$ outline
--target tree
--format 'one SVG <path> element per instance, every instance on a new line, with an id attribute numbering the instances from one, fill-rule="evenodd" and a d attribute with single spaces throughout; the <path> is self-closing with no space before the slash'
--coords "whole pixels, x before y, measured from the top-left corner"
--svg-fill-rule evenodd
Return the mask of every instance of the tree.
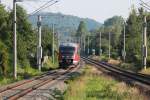
<path id="1" fill-rule="evenodd" d="M 94 38 L 92 42 L 93 42 L 95 43 L 95 47 L 98 55 L 100 50 L 99 46 L 100 48 L 99 43 L 100 33 L 101 31 L 102 42 L 101 40 L 102 44 L 101 42 L 102 51 L 106 53 L 108 52 L 108 48 L 109 34 L 110 31 L 111 35 L 111 49 L 112 49 L 111 51 L 115 53 L 117 56 L 118 50 L 119 36 L 121 35 L 123 27 L 124 20 L 123 19 L 121 16 L 114 16 L 104 21 L 104 23 L 98 30 L 92 31 L 92 35 L 96 36 L 96 38 Z"/>
<path id="2" fill-rule="evenodd" d="M 82 40 L 80 41 L 81 42 L 80 44 L 82 44 L 80 46 L 81 47 L 81 53 L 83 53 L 84 54 L 86 51 L 84 52 L 84 48 L 86 48 L 86 46 L 87 45 L 85 41 L 86 40 L 86 36 L 90 33 L 87 31 L 87 28 L 86 25 L 84 21 L 81 21 L 79 25 L 76 33 L 76 36 L 78 39 Z M 81 41 L 82 41 L 82 42 Z M 84 46 L 84 47 L 83 47 Z"/>
<path id="3" fill-rule="evenodd" d="M 4 6 L 0 4 L 0 14 L 1 12 L 0 21 L 0 68 L 3 75 L 6 76 L 7 69 L 9 61 L 9 53 L 8 49 L 10 38 L 10 29 L 8 21 L 9 23 L 9 13 L 6 11 Z"/>
<path id="4" fill-rule="evenodd" d="M 6 76 L 7 69 L 8 65 L 8 59 L 9 59 L 7 47 L 0 41 L 0 49 L 1 47 L 0 56 L 0 65 L 3 75 Z"/>
<path id="5" fill-rule="evenodd" d="M 126 61 L 131 62 L 140 60 L 142 58 L 141 53 L 142 47 L 141 49 L 142 45 L 141 43 L 142 43 L 141 39 L 142 41 L 142 37 L 140 36 L 142 36 L 141 32 L 142 34 L 143 20 L 143 15 L 141 11 L 139 15 L 138 15 L 135 9 L 132 9 L 132 12 L 131 12 L 127 21 L 126 30 Z M 120 37 L 120 46 L 119 51 L 120 57 L 123 49 L 123 31 L 122 34 Z"/>
<path id="6" fill-rule="evenodd" d="M 113 17 L 108 19 L 104 22 L 105 32 L 108 33 L 110 32 L 111 34 L 111 43 L 112 49 L 116 51 L 118 45 L 119 39 L 119 35 L 120 37 L 123 27 L 124 21 L 122 17 L 120 16 L 115 16 Z"/>
<path id="7" fill-rule="evenodd" d="M 9 13 L 5 10 L 4 6 L 0 4 L 0 15 L 1 13 L 0 20 L 0 40 L 1 40 L 6 43 L 8 43 L 8 42 L 10 39 L 9 40 L 10 34 L 9 35 L 10 31 L 9 33 L 10 27 L 8 27 L 9 23 L 8 24 L 9 17 Z"/>
<path id="8" fill-rule="evenodd" d="M 30 66 L 30 62 L 31 64 L 33 61 L 32 59 L 36 58 L 37 41 L 37 33 L 36 35 L 32 28 L 31 24 L 29 23 L 26 11 L 21 7 L 17 5 L 17 9 L 16 7 L 17 11 L 17 54 L 18 58 L 17 56 L 19 63 L 19 65 L 23 67 L 28 66 Z M 10 14 L 10 19 L 14 18 L 13 17 L 13 10 Z M 13 40 L 13 35 L 11 32 L 11 41 L 14 41 Z M 12 20 L 9 21 L 11 22 L 9 22 L 12 27 Z M 13 45 L 11 43 L 11 47 L 11 49 Z M 14 42 L 12 42 L 10 42 L 12 43 Z"/>
<path id="9" fill-rule="evenodd" d="M 48 55 L 52 55 L 52 41 L 53 43 L 52 38 L 52 30 L 46 26 L 42 28 L 42 42 L 43 52 L 45 56 Z M 55 41 L 55 43 L 56 43 L 56 42 Z"/>
<path id="10" fill-rule="evenodd" d="M 81 21 L 78 27 L 76 34 L 77 37 L 80 37 L 86 35 L 88 31 L 87 32 L 87 28 L 86 25 L 84 21 Z"/>

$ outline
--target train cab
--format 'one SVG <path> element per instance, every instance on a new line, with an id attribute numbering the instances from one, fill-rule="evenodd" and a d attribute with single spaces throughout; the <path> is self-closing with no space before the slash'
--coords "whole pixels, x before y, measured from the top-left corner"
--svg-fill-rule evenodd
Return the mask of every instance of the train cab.
<path id="1" fill-rule="evenodd" d="M 58 56 L 59 65 L 60 67 L 68 65 L 78 65 L 78 64 L 80 60 L 79 45 L 75 43 L 64 43 L 60 45 L 59 50 L 59 58 Z"/>

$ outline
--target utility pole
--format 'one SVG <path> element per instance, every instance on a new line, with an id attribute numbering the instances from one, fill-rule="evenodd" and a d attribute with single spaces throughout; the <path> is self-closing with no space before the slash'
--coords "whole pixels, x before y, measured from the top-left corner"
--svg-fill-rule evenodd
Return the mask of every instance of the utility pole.
<path id="1" fill-rule="evenodd" d="M 109 60 L 110 58 L 110 48 L 111 36 L 110 31 L 109 33 Z"/>
<path id="2" fill-rule="evenodd" d="M 99 54 L 101 57 L 101 31 L 100 33 L 100 38 L 99 42 L 100 42 L 99 47 L 100 51 L 99 49 Z"/>
<path id="3" fill-rule="evenodd" d="M 124 22 L 124 37 L 123 41 L 124 45 L 123 50 L 123 58 L 125 63 L 126 53 L 126 52 L 125 45 L 126 45 L 125 40 L 125 35 L 126 37 L 125 32 L 126 34 L 125 28 L 126 22 Z"/>
<path id="4" fill-rule="evenodd" d="M 58 32 L 57 35 L 57 48 L 59 48 L 59 31 L 56 32 Z"/>
<path id="5" fill-rule="evenodd" d="M 54 35 L 55 33 L 54 24 L 52 24 L 53 31 L 53 35 L 52 42 L 53 40 L 52 51 L 52 59 L 54 65 Z"/>
<path id="6" fill-rule="evenodd" d="M 14 55 L 14 60 L 13 58 L 14 62 L 13 64 L 14 68 L 14 72 L 13 73 L 14 79 L 17 79 L 17 45 L 16 32 L 16 0 L 13 0 L 13 28 L 14 42 L 13 40 L 14 49 L 13 47 L 14 51 L 13 50 L 14 54 L 13 57 Z"/>
<path id="7" fill-rule="evenodd" d="M 81 47 L 80 51 L 80 55 L 82 55 L 82 36 L 81 34 L 80 41 L 80 49 Z"/>
<path id="8" fill-rule="evenodd" d="M 88 37 L 88 56 L 89 54 L 89 35 Z"/>
<path id="9" fill-rule="evenodd" d="M 84 44 L 84 55 L 85 53 L 85 49 L 86 45 L 85 36 L 85 34 L 83 38 Z"/>
<path id="10" fill-rule="evenodd" d="M 144 27 L 143 40 L 143 65 L 145 70 L 146 70 L 147 56 L 147 23 L 146 14 L 144 17 Z"/>
<path id="11" fill-rule="evenodd" d="M 80 45 L 81 51 L 80 49 L 80 54 L 81 56 L 83 51 L 82 48 L 83 50 L 82 43 L 82 36 L 81 34 L 80 41 Z"/>
<path id="12" fill-rule="evenodd" d="M 37 24 L 38 28 L 38 36 L 39 38 L 37 52 L 37 56 L 38 68 L 40 72 L 41 70 L 41 63 L 42 53 L 41 40 L 41 17 L 42 16 L 38 15 L 38 20 Z"/>

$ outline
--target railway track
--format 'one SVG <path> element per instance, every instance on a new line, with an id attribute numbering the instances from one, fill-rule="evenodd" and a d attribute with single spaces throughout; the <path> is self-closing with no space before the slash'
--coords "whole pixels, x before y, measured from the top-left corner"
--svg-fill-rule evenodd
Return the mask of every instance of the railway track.
<path id="1" fill-rule="evenodd" d="M 130 80 L 132 84 L 137 85 L 142 87 L 148 91 L 150 91 L 150 77 L 149 75 L 139 74 L 141 73 L 136 73 L 129 71 L 124 70 L 117 67 L 116 67 L 104 62 L 100 62 L 89 58 L 83 57 L 82 58 L 83 60 L 88 63 L 94 65 L 98 68 L 101 69 L 101 68 L 110 72 L 113 74 L 115 74 L 115 78 L 116 76 L 119 77 L 126 77 L 124 78 L 129 79 L 128 81 Z"/>
<path id="2" fill-rule="evenodd" d="M 15 85 L 8 86 L 5 88 L 0 90 L 0 100 L 2 99 L 3 100 L 15 100 L 20 98 L 37 89 L 40 88 L 40 87 L 45 85 L 64 75 L 70 73 L 77 68 L 75 67 L 76 68 L 72 67 L 69 67 L 68 69 L 61 71 L 63 70 L 59 71 L 55 71 L 50 73 L 46 73 L 42 75 L 37 77 L 30 80 L 25 81 L 17 84 Z"/>
<path id="3" fill-rule="evenodd" d="M 55 71 L 53 72 L 47 72 L 39 76 L 37 76 L 31 79 L 20 81 L 22 82 L 18 82 L 14 84 L 6 86 L 2 88 L 0 88 L 0 96 L 1 94 L 2 93 L 8 90 L 21 86 L 27 83 L 29 83 L 42 78 L 46 76 L 47 75 L 53 74 L 57 72 Z"/>

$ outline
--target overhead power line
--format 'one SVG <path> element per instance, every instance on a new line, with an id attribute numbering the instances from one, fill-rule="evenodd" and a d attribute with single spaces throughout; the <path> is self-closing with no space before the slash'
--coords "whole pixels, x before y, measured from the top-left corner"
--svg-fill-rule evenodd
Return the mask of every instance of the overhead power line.
<path id="1" fill-rule="evenodd" d="M 141 1 L 140 5 L 148 10 L 150 10 L 150 5 L 149 5 L 142 0 L 139 1 Z"/>
<path id="2" fill-rule="evenodd" d="M 40 12 L 40 11 L 45 9 L 57 3 L 58 1 L 53 2 L 55 3 L 50 4 L 42 9 L 36 12 L 36 13 Z"/>
<path id="3" fill-rule="evenodd" d="M 150 11 L 150 8 L 142 4 L 140 4 L 140 5 Z"/>
<path id="4" fill-rule="evenodd" d="M 141 3 L 148 7 L 150 7 L 150 5 L 149 5 L 142 0 L 139 1 L 143 2 Z"/>
<path id="5" fill-rule="evenodd" d="M 51 0 L 47 2 L 34 11 L 31 13 L 29 14 L 31 15 L 35 13 L 41 9 L 45 7 L 45 6 L 55 0 Z"/>
<path id="6" fill-rule="evenodd" d="M 41 11 L 42 10 L 43 10 L 57 3 L 59 1 L 52 0 L 50 1 L 49 1 L 37 9 L 31 13 L 30 13 L 28 17 L 29 17 Z M 53 3 L 51 3 L 52 1 Z M 53 2 L 53 1 L 54 1 L 55 2 Z M 50 3 L 52 4 L 49 4 Z"/>

